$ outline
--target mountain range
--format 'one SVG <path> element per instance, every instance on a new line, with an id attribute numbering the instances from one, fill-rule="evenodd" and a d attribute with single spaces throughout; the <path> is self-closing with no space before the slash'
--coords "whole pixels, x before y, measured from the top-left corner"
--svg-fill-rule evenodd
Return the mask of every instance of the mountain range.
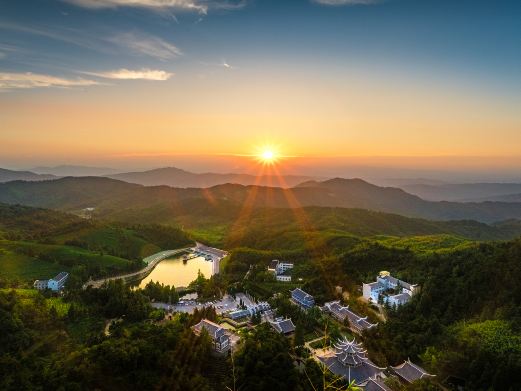
<path id="1" fill-rule="evenodd" d="M 491 202 L 439 202 L 427 201 L 397 188 L 376 186 L 359 179 L 343 179 L 339 178 L 323 181 L 307 181 L 295 187 L 286 189 L 281 188 L 249 185 L 226 184 L 207 188 L 175 188 L 167 186 L 145 186 L 128 183 L 110 178 L 90 177 L 73 178 L 67 177 L 55 180 L 34 182 L 17 181 L 0 184 L 0 202 L 43 207 L 74 211 L 89 207 L 96 208 L 99 213 L 111 215 L 126 214 L 130 211 L 147 211 L 151 213 L 154 209 L 174 215 L 195 207 L 205 210 L 212 214 L 211 208 L 284 208 L 296 208 L 310 206 L 352 208 L 359 208 L 420 218 L 435 220 L 475 220 L 480 222 L 489 223 L 512 219 L 521 219 L 521 203 Z"/>
<path id="2" fill-rule="evenodd" d="M 47 175 L 37 174 L 33 172 L 29 171 L 21 171 L 11 170 L 0 168 L 0 183 L 19 180 L 28 181 L 37 181 L 55 179 L 57 178 L 53 175 Z"/>
<path id="3" fill-rule="evenodd" d="M 287 188 L 315 178 L 307 176 L 289 175 L 280 176 L 268 175 L 254 176 L 256 175 L 228 173 L 227 174 L 215 173 L 194 173 L 173 167 L 166 167 L 140 172 L 132 172 L 115 174 L 105 176 L 115 179 L 147 186 L 153 186 L 166 185 L 181 188 L 205 188 L 228 183 L 234 184 L 279 187 Z"/>

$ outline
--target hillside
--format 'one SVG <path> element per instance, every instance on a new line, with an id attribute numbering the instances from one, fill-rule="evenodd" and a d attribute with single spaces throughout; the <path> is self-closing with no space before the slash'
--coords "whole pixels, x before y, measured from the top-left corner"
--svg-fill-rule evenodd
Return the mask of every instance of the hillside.
<path id="1" fill-rule="evenodd" d="M 281 177 L 277 176 L 267 175 L 257 176 L 245 174 L 236 174 L 230 173 L 226 174 L 212 173 L 205 173 L 197 174 L 173 167 L 167 167 L 141 172 L 129 172 L 105 176 L 126 182 L 139 184 L 147 186 L 157 186 L 166 185 L 181 188 L 205 188 L 228 183 L 234 184 L 266 186 L 281 187 L 291 187 L 308 180 L 313 179 L 307 176 L 286 175 Z"/>
<path id="2" fill-rule="evenodd" d="M 183 189 L 164 186 L 147 187 L 106 178 L 92 177 L 73 178 L 73 176 L 52 181 L 34 182 L 19 181 L 0 184 L 0 202 L 76 211 L 86 208 L 96 208 L 96 215 L 105 218 L 125 219 L 132 216 L 140 216 L 148 222 L 168 222 L 180 215 L 200 212 L 193 207 L 204 209 L 210 218 L 216 214 L 227 213 L 233 215 L 239 208 L 295 208 L 311 206 L 351 208 L 359 208 L 433 220 L 473 220 L 489 223 L 512 219 L 521 219 L 521 203 L 491 202 L 478 202 L 466 203 L 426 201 L 397 188 L 376 186 L 359 179 L 333 179 L 322 182 L 309 181 L 290 189 L 271 187 L 234 185 L 228 184 L 202 189 L 191 188 Z"/>
<path id="3" fill-rule="evenodd" d="M 101 276 L 128 270 L 133 270 L 141 267 L 141 259 L 161 250 L 181 247 L 191 242 L 185 234 L 177 228 L 138 224 L 130 225 L 85 220 L 73 215 L 56 211 L 15 205 L 0 204 L 0 266 L 4 277 L 19 278 L 25 281 L 37 278 L 47 278 L 60 270 L 73 271 L 76 277 L 84 280 L 91 276 Z"/>
<path id="4" fill-rule="evenodd" d="M 29 171 L 21 171 L 11 170 L 0 168 L 0 183 L 5 182 L 22 180 L 25 181 L 40 181 L 47 180 L 56 179 L 57 177 L 53 175 L 43 174 L 37 174 L 33 172 Z"/>

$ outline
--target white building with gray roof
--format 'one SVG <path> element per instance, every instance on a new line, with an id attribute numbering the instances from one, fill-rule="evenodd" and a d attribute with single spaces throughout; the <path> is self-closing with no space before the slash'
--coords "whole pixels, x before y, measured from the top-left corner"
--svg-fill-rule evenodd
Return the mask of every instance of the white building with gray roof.
<path id="1" fill-rule="evenodd" d="M 418 292 L 420 288 L 418 284 L 411 284 L 402 280 L 392 277 L 390 273 L 386 271 L 383 271 L 379 273 L 375 282 L 367 283 L 363 283 L 363 297 L 370 302 L 377 303 L 381 300 L 383 303 L 387 303 L 392 306 L 399 306 L 408 302 L 414 294 Z"/>

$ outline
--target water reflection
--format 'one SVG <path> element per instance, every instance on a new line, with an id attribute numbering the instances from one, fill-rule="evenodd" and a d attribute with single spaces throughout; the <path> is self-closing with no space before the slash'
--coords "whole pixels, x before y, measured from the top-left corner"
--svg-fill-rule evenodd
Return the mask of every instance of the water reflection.
<path id="1" fill-rule="evenodd" d="M 160 262 L 148 276 L 142 280 L 139 286 L 142 288 L 150 281 L 159 282 L 168 285 L 174 285 L 176 288 L 181 287 L 187 287 L 189 283 L 196 279 L 198 271 L 199 269 L 207 279 L 212 275 L 212 262 L 204 260 L 204 257 L 199 257 L 191 259 L 184 263 L 182 257 L 177 257 L 170 259 L 166 259 Z"/>

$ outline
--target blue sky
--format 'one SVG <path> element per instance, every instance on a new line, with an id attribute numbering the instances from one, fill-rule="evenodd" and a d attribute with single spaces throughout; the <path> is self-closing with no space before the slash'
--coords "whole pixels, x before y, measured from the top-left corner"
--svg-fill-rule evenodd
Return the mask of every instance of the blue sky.
<path id="1" fill-rule="evenodd" d="M 348 1 L 323 1 L 334 5 L 321 4 L 317 1 L 280 1 L 261 0 L 239 1 L 176 1 L 146 0 L 131 2 L 112 0 L 77 0 L 63 1 L 0 1 L 0 66 L 2 71 L 26 71 L 59 75 L 116 68 L 160 68 L 172 72 L 188 71 L 213 65 L 250 66 L 277 65 L 298 68 L 327 63 L 333 66 L 355 65 L 373 68 L 384 67 L 422 73 L 447 74 L 453 77 L 478 78 L 505 86 L 514 84 L 519 87 L 521 61 L 521 1 L 467 1 L 391 0 L 352 4 Z M 155 3 L 164 3 L 163 7 L 149 6 Z"/>

